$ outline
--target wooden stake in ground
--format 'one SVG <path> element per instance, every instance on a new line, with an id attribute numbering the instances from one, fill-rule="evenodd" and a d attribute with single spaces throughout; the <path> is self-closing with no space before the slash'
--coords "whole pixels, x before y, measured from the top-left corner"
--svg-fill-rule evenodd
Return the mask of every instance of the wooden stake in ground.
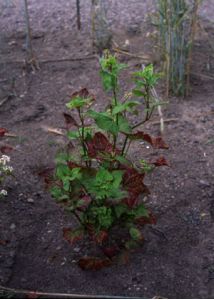
<path id="1" fill-rule="evenodd" d="M 81 22 L 80 7 L 80 0 L 76 0 L 76 4 L 77 16 L 77 27 L 79 31 L 81 28 Z"/>
<path id="2" fill-rule="evenodd" d="M 92 46 L 100 56 L 101 54 L 102 56 L 103 50 L 108 49 L 110 49 L 112 44 L 112 35 L 108 22 L 106 15 L 107 4 L 107 0 L 92 0 L 91 3 L 91 14 L 92 34 Z"/>
<path id="3" fill-rule="evenodd" d="M 31 65 L 32 69 L 34 70 L 39 68 L 38 64 L 34 55 L 32 44 L 32 37 L 30 23 L 29 15 L 28 4 L 28 0 L 24 0 L 25 15 L 26 33 L 26 39 L 27 57 L 27 64 Z"/>

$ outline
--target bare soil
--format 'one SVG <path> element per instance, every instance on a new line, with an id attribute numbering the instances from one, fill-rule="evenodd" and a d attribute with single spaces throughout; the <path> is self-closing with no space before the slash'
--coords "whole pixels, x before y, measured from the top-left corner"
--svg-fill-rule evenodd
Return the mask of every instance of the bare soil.
<path id="1" fill-rule="evenodd" d="M 165 123 L 165 139 L 171 148 L 163 153 L 172 166 L 169 168 L 163 167 L 147 177 L 147 183 L 152 193 L 146 201 L 159 220 L 155 227 L 147 226 L 144 233 L 145 242 L 142 248 L 131 256 L 130 262 L 126 265 L 120 264 L 95 272 L 81 270 L 76 263 L 78 257 L 86 253 L 78 246 L 71 247 L 62 237 L 62 227 L 73 226 L 73 220 L 60 209 L 44 188 L 42 181 L 38 176 L 38 171 L 53 163 L 56 152 L 64 143 L 64 137 L 48 133 L 44 130 L 44 126 L 59 128 L 64 126 L 62 115 L 70 94 L 81 87 L 86 87 L 97 96 L 96 109 L 102 108 L 107 102 L 107 98 L 102 91 L 99 75 L 99 66 L 97 57 L 83 59 L 92 55 L 90 32 L 90 1 L 81 1 L 82 21 L 82 28 L 79 32 L 76 27 L 75 10 L 75 1 L 55 0 L 29 0 L 34 50 L 40 64 L 40 70 L 33 72 L 27 70 L 23 61 L 26 55 L 25 43 L 23 2 L 18 0 L 0 2 L 1 47 L 0 52 L 0 101 L 7 99 L 0 107 L 0 127 L 4 127 L 18 137 L 5 139 L 5 143 L 13 145 L 15 150 L 10 154 L 16 178 L 5 183 L 10 196 L 0 202 L 0 240 L 9 242 L 0 244 L 0 284 L 14 288 L 67 293 L 94 294 L 149 298 L 160 296 L 168 298 L 214 298 L 214 190 L 213 179 L 214 161 L 213 150 L 214 130 L 214 61 L 212 45 L 214 30 L 212 17 L 213 1 L 205 1 L 200 13 L 202 23 L 206 31 L 198 30 L 194 51 L 191 81 L 191 95 L 184 99 L 172 97 L 164 108 L 164 118 L 169 120 Z M 146 14 L 152 10 L 152 1 L 116 1 L 110 0 L 108 14 L 115 41 L 122 46 L 127 38 L 130 42 L 130 51 L 139 55 L 148 54 L 156 55 L 156 49 L 151 50 L 151 40 L 146 36 L 148 30 L 153 30 L 146 20 Z M 122 74 L 121 83 L 123 92 L 131 87 L 130 72 L 136 69 L 141 61 L 127 56 L 120 56 L 121 60 L 132 66 L 127 73 Z M 155 154 L 138 141 L 130 152 L 131 159 L 149 157 Z M 150 134 L 157 134 L 160 126 L 156 123 L 152 123 L 145 128 Z M 164 84 L 158 90 L 163 97 Z M 63 63 L 56 60 L 68 58 Z M 157 121 L 159 116 L 155 116 L 153 122 Z"/>

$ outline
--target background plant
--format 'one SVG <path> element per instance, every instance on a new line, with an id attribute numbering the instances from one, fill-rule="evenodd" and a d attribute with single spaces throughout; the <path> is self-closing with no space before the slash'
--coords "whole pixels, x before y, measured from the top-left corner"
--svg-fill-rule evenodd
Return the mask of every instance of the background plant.
<path id="1" fill-rule="evenodd" d="M 141 228 L 146 224 L 155 224 L 155 218 L 150 210 L 146 208 L 142 200 L 142 194 L 148 194 L 149 190 L 144 183 L 146 173 L 152 171 L 156 166 L 167 165 L 165 158 L 161 157 L 152 162 L 147 162 L 141 158 L 138 168 L 128 157 L 128 151 L 133 140 L 143 140 L 157 148 L 167 149 L 168 147 L 160 136 L 154 137 L 138 129 L 149 121 L 157 105 L 151 92 L 160 75 L 154 73 L 153 66 L 150 65 L 132 75 L 135 86 L 131 93 L 119 99 L 119 73 L 126 66 L 117 62 L 116 57 L 106 52 L 105 56 L 100 59 L 100 72 L 104 89 L 111 95 L 111 101 L 103 112 L 98 112 L 92 109 L 95 98 L 85 88 L 73 94 L 67 108 L 78 116 L 78 121 L 72 114 L 64 113 L 69 142 L 65 150 L 60 152 L 57 156 L 54 174 L 48 170 L 42 173 L 53 197 L 70 213 L 75 217 L 79 224 L 76 229 L 64 228 L 63 233 L 66 240 L 72 243 L 86 235 L 100 247 L 108 259 L 90 258 L 83 258 L 78 262 L 83 269 L 97 269 L 102 266 L 110 264 L 112 258 L 123 249 L 129 249 L 141 243 L 143 239 Z M 142 101 L 144 105 L 143 117 L 135 125 L 129 121 L 128 116 L 138 114 Z M 120 238 L 123 230 L 126 234 L 124 239 Z"/>
<path id="2" fill-rule="evenodd" d="M 192 58 L 192 48 L 196 31 L 197 12 L 201 1 L 199 0 L 190 1 L 182 0 L 158 0 L 158 22 L 157 22 L 160 34 L 160 44 L 162 51 L 163 61 L 164 59 L 163 69 L 166 79 L 166 93 L 168 97 L 170 92 L 175 95 L 183 96 L 189 93 L 189 81 Z"/>

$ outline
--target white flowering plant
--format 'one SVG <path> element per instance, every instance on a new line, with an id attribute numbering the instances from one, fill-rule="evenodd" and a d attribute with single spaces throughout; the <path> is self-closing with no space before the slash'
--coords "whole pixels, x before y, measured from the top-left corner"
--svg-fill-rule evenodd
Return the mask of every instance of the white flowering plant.
<path id="1" fill-rule="evenodd" d="M 1 188 L 2 184 L 6 177 L 11 176 L 13 171 L 13 167 L 7 164 L 10 162 L 10 157 L 6 155 L 2 155 L 1 157 L 0 155 L 0 197 L 6 196 L 7 195 L 7 191 L 6 190 Z"/>
<path id="2" fill-rule="evenodd" d="M 7 192 L 6 190 L 2 188 L 4 180 L 7 178 L 5 177 L 11 176 L 13 171 L 13 167 L 9 165 L 10 161 L 10 157 L 4 154 L 3 154 L 1 155 L 0 156 L 0 198 L 7 196 Z M 6 131 L 6 129 L 2 128 L 0 128 L 0 137 L 3 137 L 5 135 Z M 0 149 L 0 153 L 2 149 L 5 149 L 5 147 L 3 147 Z"/>

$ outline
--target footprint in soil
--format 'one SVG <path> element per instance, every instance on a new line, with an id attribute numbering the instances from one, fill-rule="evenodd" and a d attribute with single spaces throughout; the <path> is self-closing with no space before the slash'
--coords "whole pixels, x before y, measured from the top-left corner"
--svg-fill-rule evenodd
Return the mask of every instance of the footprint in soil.
<path id="1" fill-rule="evenodd" d="M 45 113 L 47 109 L 46 108 L 44 105 L 41 104 L 36 106 L 34 111 L 32 113 L 25 116 L 17 121 L 16 123 L 23 122 L 28 122 L 37 121 L 35 120 L 39 121 L 47 115 L 47 113 Z"/>

